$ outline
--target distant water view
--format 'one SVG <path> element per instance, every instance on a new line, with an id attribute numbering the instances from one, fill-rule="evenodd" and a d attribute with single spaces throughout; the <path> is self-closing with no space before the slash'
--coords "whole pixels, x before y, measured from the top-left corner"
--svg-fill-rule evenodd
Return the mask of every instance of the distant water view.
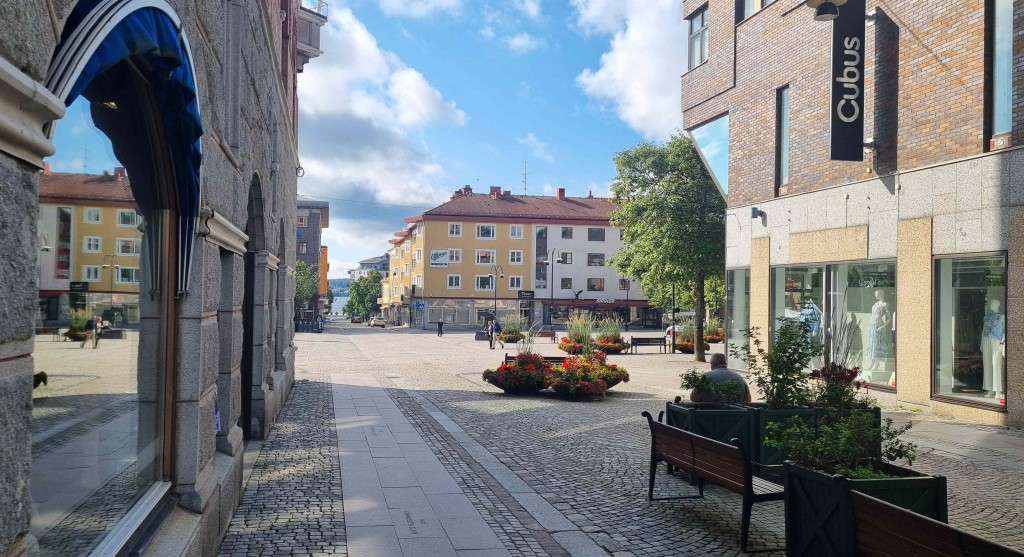
<path id="1" fill-rule="evenodd" d="M 341 313 L 345 305 L 350 298 L 348 297 L 336 297 L 329 313 Z"/>

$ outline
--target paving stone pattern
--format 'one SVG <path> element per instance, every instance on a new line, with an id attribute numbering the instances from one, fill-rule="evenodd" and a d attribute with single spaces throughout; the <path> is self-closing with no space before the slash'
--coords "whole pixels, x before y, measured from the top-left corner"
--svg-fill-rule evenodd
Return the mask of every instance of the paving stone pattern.
<path id="1" fill-rule="evenodd" d="M 275 555 L 346 556 L 347 550 L 337 437 L 333 426 L 334 414 L 329 376 L 308 374 L 296 381 L 281 416 L 260 451 L 239 507 L 220 548 L 220 555 L 233 557 Z"/>

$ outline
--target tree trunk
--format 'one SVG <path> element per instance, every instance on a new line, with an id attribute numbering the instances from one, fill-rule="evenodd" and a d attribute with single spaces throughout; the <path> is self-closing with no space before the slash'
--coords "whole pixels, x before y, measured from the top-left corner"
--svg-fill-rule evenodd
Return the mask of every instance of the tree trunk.
<path id="1" fill-rule="evenodd" d="M 705 302 L 705 277 L 703 273 L 699 273 L 696 278 L 694 297 L 695 301 L 694 324 L 694 345 L 695 361 L 702 362 L 706 362 L 704 346 Z"/>

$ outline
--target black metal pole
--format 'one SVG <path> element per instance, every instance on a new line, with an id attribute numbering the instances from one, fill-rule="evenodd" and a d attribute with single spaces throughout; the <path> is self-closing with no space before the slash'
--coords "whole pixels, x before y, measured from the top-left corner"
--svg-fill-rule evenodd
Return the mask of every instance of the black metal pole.
<path id="1" fill-rule="evenodd" d="M 676 351 L 675 350 L 676 338 L 676 333 L 675 312 L 676 306 L 675 293 L 676 287 L 673 281 L 672 288 L 672 315 L 671 332 L 672 352 Z"/>

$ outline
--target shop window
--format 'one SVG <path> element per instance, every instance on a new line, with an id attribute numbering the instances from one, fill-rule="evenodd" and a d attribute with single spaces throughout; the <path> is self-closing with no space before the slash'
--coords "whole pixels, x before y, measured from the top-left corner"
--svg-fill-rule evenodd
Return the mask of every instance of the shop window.
<path id="1" fill-rule="evenodd" d="M 896 387 L 896 320 L 897 310 L 895 262 L 871 262 L 830 265 L 829 270 L 830 310 L 826 348 L 832 360 L 851 368 L 860 367 L 859 379 L 878 386 Z"/>
<path id="2" fill-rule="evenodd" d="M 823 321 L 824 316 L 825 270 L 824 266 L 810 266 L 806 267 L 782 267 L 773 269 L 773 320 L 770 328 L 773 335 L 779 318 L 788 318 L 797 319 L 809 325 L 810 341 L 820 346 L 824 339 L 825 325 Z M 821 358 L 816 358 L 810 363 L 811 367 L 821 366 Z"/>
<path id="3" fill-rule="evenodd" d="M 750 269 L 736 269 L 726 271 L 726 310 L 725 321 L 728 367 L 736 369 L 744 369 L 747 365 L 732 355 L 734 350 L 740 350 L 746 346 L 746 337 L 743 331 L 750 328 Z"/>
<path id="4" fill-rule="evenodd" d="M 604 291 L 604 278 L 587 278 L 587 291 Z"/>
<path id="5" fill-rule="evenodd" d="M 935 262 L 935 294 L 934 369 L 933 394 L 977 402 L 1005 406 L 1006 380 L 1005 369 L 1006 315 L 1006 256 L 1001 256 L 941 259 Z"/>

